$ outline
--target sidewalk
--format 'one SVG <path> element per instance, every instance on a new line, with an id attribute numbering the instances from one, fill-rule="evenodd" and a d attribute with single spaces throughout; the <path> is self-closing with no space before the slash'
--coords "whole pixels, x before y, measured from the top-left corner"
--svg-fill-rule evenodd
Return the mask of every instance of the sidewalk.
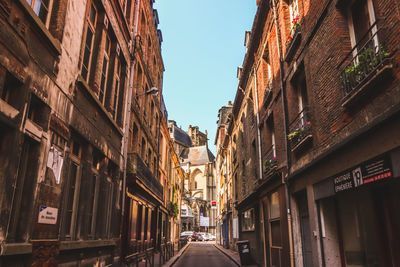
<path id="1" fill-rule="evenodd" d="M 216 243 L 215 242 L 214 246 L 228 257 L 238 266 L 243 266 L 240 264 L 240 260 L 239 253 L 235 251 L 225 248 L 223 246 Z M 245 266 L 252 267 L 259 267 L 256 265 L 247 265 Z"/>
<path id="2" fill-rule="evenodd" d="M 162 267 L 169 267 L 173 265 L 179 258 L 184 252 L 187 248 L 189 246 L 190 242 L 189 242 L 179 251 L 175 250 L 174 256 L 168 260 L 165 264 L 162 265 Z"/>

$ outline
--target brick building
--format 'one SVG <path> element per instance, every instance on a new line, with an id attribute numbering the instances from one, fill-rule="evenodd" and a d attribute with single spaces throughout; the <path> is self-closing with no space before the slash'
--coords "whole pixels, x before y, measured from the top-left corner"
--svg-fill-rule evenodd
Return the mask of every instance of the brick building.
<path id="1" fill-rule="evenodd" d="M 124 112 L 129 79 L 130 53 L 129 49 L 131 20 L 126 15 L 130 10 L 123 1 L 6 1 L 0 3 L 1 42 L 0 49 L 0 145 L 0 190 L 1 216 L 0 229 L 1 251 L 0 264 L 6 266 L 56 266 L 111 264 L 119 262 L 119 255 L 123 157 L 122 153 Z"/>
<path id="2" fill-rule="evenodd" d="M 239 85 L 233 106 L 233 116 L 228 129 L 229 141 L 226 148 L 232 150 L 231 167 L 233 182 L 233 195 L 239 215 L 239 239 L 249 239 L 252 257 L 260 266 L 399 266 L 399 216 L 394 210 L 399 201 L 399 141 L 399 117 L 400 99 L 397 39 L 400 30 L 397 23 L 399 7 L 398 2 L 387 0 L 327 1 L 289 0 L 264 1 L 257 1 L 258 8 L 251 32 L 246 34 L 246 55 L 242 66 L 239 70 Z"/>

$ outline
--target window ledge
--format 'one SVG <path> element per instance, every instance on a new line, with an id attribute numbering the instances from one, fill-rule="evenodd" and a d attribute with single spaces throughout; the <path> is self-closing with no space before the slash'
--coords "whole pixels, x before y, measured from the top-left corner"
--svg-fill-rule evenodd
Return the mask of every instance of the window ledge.
<path id="1" fill-rule="evenodd" d="M 20 112 L 12 106 L 8 104 L 8 103 L 1 99 L 0 100 L 0 113 L 1 113 L 6 117 L 11 120 L 13 120 L 18 116 Z"/>
<path id="2" fill-rule="evenodd" d="M 2 243 L 1 246 L 1 251 L 0 255 L 10 255 L 27 254 L 31 254 L 32 252 L 32 244 L 30 243 Z"/>
<path id="3" fill-rule="evenodd" d="M 300 43 L 301 37 L 301 29 L 298 29 L 294 35 L 294 36 L 288 47 L 286 49 L 286 54 L 284 60 L 284 61 L 289 62 L 292 58 L 294 56 L 296 49 Z M 299 28 L 301 27 L 299 26 L 298 26 Z"/>
<path id="4" fill-rule="evenodd" d="M 305 136 L 301 141 L 292 148 L 291 149 L 292 152 L 298 152 L 300 150 L 308 143 L 312 140 L 312 135 L 310 134 L 306 136 Z"/>
<path id="5" fill-rule="evenodd" d="M 30 19 L 44 37 L 49 45 L 57 55 L 61 55 L 62 50 L 60 42 L 52 36 L 52 35 L 39 18 L 34 12 L 27 2 L 26 0 L 18 0 L 19 3 L 23 8 L 28 15 Z"/>
<path id="6" fill-rule="evenodd" d="M 344 98 L 342 105 L 343 107 L 347 107 L 350 106 L 358 100 L 364 95 L 368 93 L 368 91 L 376 85 L 379 81 L 384 80 L 393 68 L 393 65 L 390 59 L 387 59 L 382 67 L 368 75 L 365 79 L 365 82 L 361 82 L 359 86 L 357 87 L 350 93 Z"/>
<path id="7" fill-rule="evenodd" d="M 122 131 L 116 122 L 111 116 L 110 114 L 98 99 L 97 97 L 90 88 L 90 87 L 80 74 L 77 79 L 77 82 L 82 85 L 82 86 L 85 90 L 91 97 L 98 106 L 103 112 L 111 123 L 115 128 L 122 137 L 123 133 Z"/>
<path id="8" fill-rule="evenodd" d="M 70 250 L 77 249 L 90 248 L 101 247 L 112 246 L 116 246 L 116 241 L 112 239 L 109 239 L 105 240 L 94 240 L 74 241 L 61 241 L 60 244 L 60 250 Z"/>
<path id="9" fill-rule="evenodd" d="M 43 129 L 38 125 L 34 122 L 29 119 L 26 119 L 25 124 L 24 131 L 27 135 L 31 137 L 35 140 L 39 142 L 40 142 L 43 135 Z"/>

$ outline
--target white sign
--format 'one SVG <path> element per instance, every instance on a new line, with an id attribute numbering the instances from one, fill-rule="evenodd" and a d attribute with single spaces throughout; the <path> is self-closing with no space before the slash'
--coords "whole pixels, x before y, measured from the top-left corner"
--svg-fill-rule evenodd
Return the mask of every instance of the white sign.
<path id="1" fill-rule="evenodd" d="M 233 230 L 233 238 L 239 238 L 238 229 L 238 218 L 233 218 L 233 224 L 232 222 Z"/>
<path id="2" fill-rule="evenodd" d="M 39 214 L 38 219 L 38 223 L 47 224 L 56 224 L 57 220 L 58 210 L 57 208 L 48 207 L 44 206 L 40 206 Z"/>
<path id="3" fill-rule="evenodd" d="M 206 217 L 200 216 L 200 226 L 209 227 L 209 217 Z"/>

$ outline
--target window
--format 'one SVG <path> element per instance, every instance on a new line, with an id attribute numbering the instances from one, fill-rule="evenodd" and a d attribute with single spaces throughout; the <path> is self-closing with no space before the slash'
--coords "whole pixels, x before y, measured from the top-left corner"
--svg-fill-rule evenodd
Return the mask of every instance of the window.
<path id="1" fill-rule="evenodd" d="M 20 97 L 22 87 L 23 84 L 16 78 L 4 68 L 0 67 L 0 98 L 4 101 L 8 103 L 10 105 L 18 109 L 21 102 Z"/>
<path id="2" fill-rule="evenodd" d="M 289 3 L 289 14 L 290 22 L 292 22 L 295 18 L 299 16 L 298 0 L 290 0 Z"/>
<path id="3" fill-rule="evenodd" d="M 81 74 L 83 78 L 87 81 L 88 81 L 90 72 L 92 55 L 93 53 L 93 47 L 94 41 L 95 29 L 97 18 L 97 11 L 93 3 L 92 3 L 89 10 L 86 21 L 87 24 L 86 29 L 86 34 L 84 42 L 84 51 L 81 69 Z"/>
<path id="4" fill-rule="evenodd" d="M 122 86 L 120 76 L 121 78 L 121 64 L 119 59 L 117 57 L 116 59 L 116 65 L 114 90 L 113 109 L 113 117 L 116 121 L 117 117 L 118 111 L 118 103 L 120 91 Z"/>
<path id="5" fill-rule="evenodd" d="M 269 200 L 269 219 L 270 235 L 271 265 L 274 266 L 281 266 L 280 261 L 281 249 L 282 249 L 281 245 L 281 241 L 280 206 L 280 197 L 278 192 L 275 192 L 270 195 Z"/>
<path id="6" fill-rule="evenodd" d="M 109 66 L 110 54 L 110 40 L 108 36 L 106 36 L 105 45 L 105 51 L 103 61 L 101 76 L 101 80 L 99 92 L 99 98 L 100 102 L 104 105 L 106 92 L 107 79 Z"/>
<path id="7" fill-rule="evenodd" d="M 45 130 L 47 130 L 49 118 L 50 116 L 50 107 L 48 106 L 39 98 L 36 95 L 32 94 L 29 106 L 28 115 L 28 119 L 29 119 L 34 122 Z"/>
<path id="8" fill-rule="evenodd" d="M 252 208 L 242 213 L 242 231 L 254 231 L 255 229 L 255 219 L 254 208 Z"/>
<path id="9" fill-rule="evenodd" d="M 353 53 L 356 55 L 359 49 L 363 48 L 363 47 L 376 32 L 377 30 L 376 26 L 370 28 L 375 22 L 375 16 L 374 11 L 373 4 L 371 0 L 355 0 L 349 7 L 348 12 L 350 36 L 352 47 L 356 47 Z M 376 35 L 375 36 L 374 41 L 376 48 L 378 41 Z"/>
<path id="10" fill-rule="evenodd" d="M 50 16 L 53 1 L 51 0 L 27 0 L 28 3 L 31 7 L 35 13 L 43 23 L 47 28 L 49 26 Z"/>
<path id="11" fill-rule="evenodd" d="M 79 201 L 79 196 L 78 191 L 79 193 L 80 175 L 80 160 L 81 150 L 80 146 L 76 141 L 72 141 L 72 149 L 71 149 L 73 153 L 70 155 L 71 161 L 69 172 L 67 191 L 65 222 L 64 228 L 65 230 L 65 235 L 71 239 L 74 239 L 75 235 L 75 227 L 77 214 L 77 210 Z"/>

